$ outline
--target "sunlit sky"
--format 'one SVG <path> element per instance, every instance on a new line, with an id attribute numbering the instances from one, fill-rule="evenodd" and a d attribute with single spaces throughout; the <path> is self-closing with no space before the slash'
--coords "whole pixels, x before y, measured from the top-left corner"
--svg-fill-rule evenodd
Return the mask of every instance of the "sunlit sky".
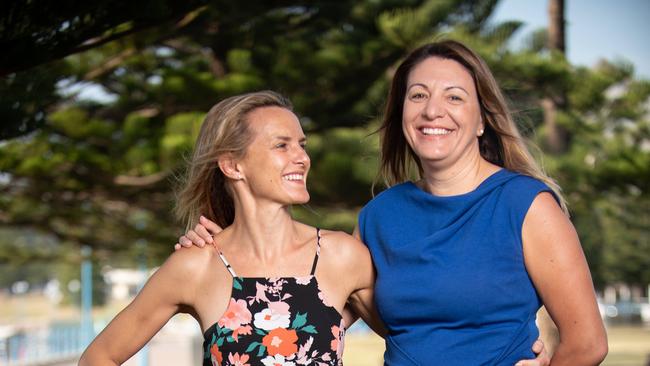
<path id="1" fill-rule="evenodd" d="M 650 80 L 650 0 L 565 0 L 565 18 L 567 22 L 566 36 L 567 56 L 572 63 L 589 66 L 596 64 L 599 59 L 618 60 L 623 59 L 633 63 L 636 76 Z M 548 0 L 501 0 L 491 21 L 520 20 L 526 24 L 516 35 L 515 43 L 536 29 L 546 27 L 548 22 Z"/>

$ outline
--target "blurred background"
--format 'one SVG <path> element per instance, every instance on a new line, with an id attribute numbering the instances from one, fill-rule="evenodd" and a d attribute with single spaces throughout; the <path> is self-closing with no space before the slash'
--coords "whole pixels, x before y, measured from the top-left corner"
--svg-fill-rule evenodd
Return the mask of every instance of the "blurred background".
<path id="1" fill-rule="evenodd" d="M 314 225 L 351 232 L 359 209 L 371 198 L 378 160 L 377 128 L 392 71 L 408 51 L 427 41 L 451 37 L 466 43 L 486 59 L 509 99 L 517 121 L 544 167 L 562 186 L 591 269 L 609 336 L 610 352 L 605 365 L 644 365 L 650 361 L 650 50 L 649 0 L 590 1 L 584 0 L 421 0 L 261 1 L 153 0 L 129 1 L 20 0 L 2 3 L 0 11 L 0 172 L 0 365 L 73 365 L 86 344 L 134 296 L 152 272 L 169 254 L 185 226 L 173 218 L 174 188 L 207 109 L 221 99 L 238 93 L 269 88 L 289 95 L 309 137 L 308 149 L 313 162 L 309 182 L 312 202 L 294 209 L 295 217 Z M 192 318 L 180 315 L 171 320 L 146 348 L 130 360 L 128 365 L 200 365 L 200 331 Z M 348 334 L 345 356 L 347 365 L 381 365 L 383 342 L 358 323 Z"/>

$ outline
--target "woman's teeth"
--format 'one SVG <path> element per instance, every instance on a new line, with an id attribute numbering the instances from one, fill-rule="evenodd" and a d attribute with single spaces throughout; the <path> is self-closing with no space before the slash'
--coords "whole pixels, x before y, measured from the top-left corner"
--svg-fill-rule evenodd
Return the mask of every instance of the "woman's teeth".
<path id="1" fill-rule="evenodd" d="M 283 178 L 284 180 L 293 181 L 302 181 L 304 178 L 305 177 L 301 174 L 287 174 L 289 175 L 284 175 Z"/>
<path id="2" fill-rule="evenodd" d="M 422 128 L 421 131 L 424 135 L 445 135 L 451 133 L 451 130 L 446 129 L 442 128 Z"/>

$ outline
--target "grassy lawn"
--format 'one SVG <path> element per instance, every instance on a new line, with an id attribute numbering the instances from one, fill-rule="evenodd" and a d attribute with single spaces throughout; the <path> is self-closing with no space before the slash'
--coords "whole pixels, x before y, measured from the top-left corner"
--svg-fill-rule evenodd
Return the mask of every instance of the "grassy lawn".
<path id="1" fill-rule="evenodd" d="M 609 366 L 641 366 L 650 365 L 650 327 L 615 326 L 617 327 L 608 327 L 609 353 L 605 361 L 602 365 Z"/>
<path id="2" fill-rule="evenodd" d="M 608 366 L 643 366 L 650 365 L 650 331 L 650 327 L 630 326 L 612 326 L 608 328 L 609 353 L 605 361 L 601 365 Z M 384 344 L 382 339 L 375 335 L 368 335 L 352 334 L 346 337 L 346 350 L 344 354 L 344 364 L 354 366 L 381 366 L 384 349 Z"/>

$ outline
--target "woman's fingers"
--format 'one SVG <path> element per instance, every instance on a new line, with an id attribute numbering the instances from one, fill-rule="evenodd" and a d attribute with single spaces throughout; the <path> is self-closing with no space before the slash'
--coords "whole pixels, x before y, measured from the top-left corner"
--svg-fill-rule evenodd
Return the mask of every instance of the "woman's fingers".
<path id="1" fill-rule="evenodd" d="M 194 232 L 202 239 L 206 242 L 208 243 L 212 243 L 213 241 L 212 235 L 210 234 L 206 228 L 206 227 L 201 224 L 197 224 L 194 229 Z"/>
<path id="2" fill-rule="evenodd" d="M 548 366 L 550 363 L 550 358 L 546 350 L 543 342 L 539 339 L 534 342 L 532 348 L 533 352 L 538 356 L 533 360 L 523 360 L 516 363 L 515 366 Z"/>
<path id="3" fill-rule="evenodd" d="M 539 339 L 534 342 L 532 348 L 533 352 L 538 356 L 533 360 L 523 360 L 516 363 L 515 366 L 548 366 L 550 363 L 550 358 L 546 350 L 543 342 Z"/>
<path id="4" fill-rule="evenodd" d="M 193 246 L 194 242 L 186 236 L 184 235 L 179 238 L 178 244 L 177 242 L 174 246 L 174 251 L 178 250 L 182 248 L 188 248 Z"/>
<path id="5" fill-rule="evenodd" d="M 214 222 L 200 215 L 199 222 L 195 227 L 194 230 L 190 230 L 184 235 L 180 237 L 178 243 L 174 244 L 174 249 L 178 250 L 182 248 L 188 248 L 194 245 L 200 247 L 204 247 L 206 243 L 214 243 L 213 236 L 222 231 L 222 228 Z"/>
<path id="6" fill-rule="evenodd" d="M 212 235 L 216 235 L 217 234 L 223 230 L 219 225 L 203 216 L 200 216 L 199 221 L 199 223 L 205 227 Z"/>
<path id="7" fill-rule="evenodd" d="M 189 230 L 185 235 L 185 237 L 191 241 L 190 245 L 192 245 L 192 244 L 197 246 L 202 247 L 205 245 L 205 241 L 193 230 Z M 185 243 L 181 242 L 182 245 L 185 245 Z"/>

